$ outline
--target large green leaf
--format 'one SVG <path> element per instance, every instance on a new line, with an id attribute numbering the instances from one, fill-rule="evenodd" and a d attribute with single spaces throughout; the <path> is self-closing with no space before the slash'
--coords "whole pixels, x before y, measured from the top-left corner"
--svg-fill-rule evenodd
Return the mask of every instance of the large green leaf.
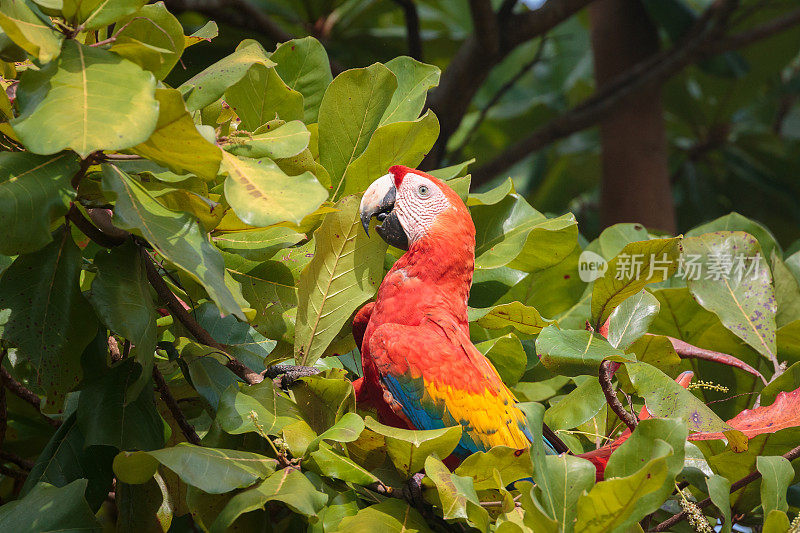
<path id="1" fill-rule="evenodd" d="M 589 420 L 596 415 L 605 404 L 605 398 L 598 379 L 593 377 L 587 377 L 579 386 L 560 399 L 545 412 L 544 421 L 552 429 L 570 429 L 578 426 Z"/>
<path id="2" fill-rule="evenodd" d="M 244 137 L 229 137 L 228 143 L 223 147 L 229 152 L 235 155 L 253 158 L 259 158 L 268 157 L 274 159 L 288 158 L 299 154 L 309 146 L 310 133 L 304 124 L 300 121 L 292 121 L 274 128 L 267 132 Z"/>
<path id="3" fill-rule="evenodd" d="M 774 288 L 777 305 L 776 326 L 779 328 L 796 320 L 800 320 L 800 283 L 794 276 L 783 260 L 774 252 L 771 259 L 772 272 L 774 281 Z"/>
<path id="4" fill-rule="evenodd" d="M 187 443 L 181 443 L 174 447 L 148 452 L 122 452 L 114 460 L 114 471 L 121 481 L 129 483 L 142 483 L 148 480 L 156 470 L 156 466 L 159 462 L 174 472 L 186 483 L 210 494 L 222 494 L 240 488 L 248 487 L 272 474 L 277 464 L 276 460 L 251 452 L 195 446 Z"/>
<path id="5" fill-rule="evenodd" d="M 96 511 L 106 499 L 113 480 L 112 461 L 117 450 L 106 446 L 94 447 L 86 447 L 84 437 L 76 422 L 76 417 L 73 412 L 62 424 L 41 452 L 26 480 L 21 492 L 23 497 L 32 490 L 42 481 L 58 487 L 62 487 L 78 479 L 86 478 L 88 483 L 85 494 L 89 506 Z"/>
<path id="6" fill-rule="evenodd" d="M 461 426 L 456 426 L 430 430 L 412 430 L 395 428 L 381 424 L 370 417 L 366 417 L 365 422 L 367 428 L 385 437 L 386 445 L 386 451 L 400 474 L 406 478 L 417 472 L 423 467 L 428 456 L 434 455 L 441 459 L 445 458 L 454 450 L 461 438 L 463 430 Z"/>
<path id="7" fill-rule="evenodd" d="M 260 63 L 254 63 L 240 80 L 226 90 L 225 95 L 225 100 L 241 119 L 243 128 L 248 131 L 253 131 L 262 125 L 277 118 L 286 121 L 303 119 L 303 96 L 298 92 L 293 90 L 286 85 L 274 68 L 268 67 Z"/>
<path id="8" fill-rule="evenodd" d="M 433 146 L 439 134 L 439 122 L 431 110 L 422 117 L 413 121 L 395 122 L 379 127 L 374 133 L 363 153 L 348 166 L 343 178 L 343 183 L 339 188 L 339 195 L 353 194 L 363 192 L 378 177 L 386 173 L 392 165 L 403 165 L 413 168 L 418 165 Z"/>
<path id="9" fill-rule="evenodd" d="M 392 98 L 397 85 L 396 79 L 390 70 L 377 62 L 369 67 L 349 70 L 336 77 L 327 88 L 319 109 L 319 159 L 332 178 L 335 194 L 338 192 L 340 184 L 347 168 L 366 148 Z"/>
<path id="10" fill-rule="evenodd" d="M 330 445 L 323 443 L 319 449 L 310 453 L 309 459 L 304 459 L 302 464 L 306 467 L 324 476 L 341 480 L 360 485 L 367 485 L 380 481 L 376 476 L 353 460 L 338 453 L 333 450 Z"/>
<path id="11" fill-rule="evenodd" d="M 721 419 L 697 397 L 656 368 L 645 363 L 625 363 L 631 381 L 638 395 L 644 398 L 648 411 L 652 416 L 662 418 L 680 418 L 688 423 L 689 432 L 723 432 L 728 439 L 732 449 L 739 451 L 747 450 L 747 439 L 742 432 L 735 430 Z"/>
<path id="12" fill-rule="evenodd" d="M 209 302 L 205 302 L 194 310 L 194 316 L 198 323 L 217 341 L 229 348 L 229 354 L 237 358 L 257 372 L 263 371 L 265 367 L 265 360 L 276 345 L 276 341 L 266 338 L 245 322 L 240 321 L 231 315 L 222 316 L 216 306 Z"/>
<path id="13" fill-rule="evenodd" d="M 159 105 L 159 115 L 155 130 L 147 141 L 132 148 L 133 152 L 143 156 L 179 174 L 192 173 L 203 179 L 210 180 L 215 178 L 219 170 L 222 158 L 221 150 L 200 134 L 186 109 L 180 92 L 174 89 L 157 89 L 155 95 Z"/>
<path id="14" fill-rule="evenodd" d="M 212 238 L 215 245 L 223 250 L 229 251 L 252 261 L 262 262 L 271 258 L 279 251 L 297 243 L 305 239 L 305 235 L 283 226 L 274 226 L 266 228 L 260 228 L 235 232 L 215 234 Z"/>
<path id="15" fill-rule="evenodd" d="M 271 58 L 276 64 L 275 69 L 286 84 L 292 89 L 302 94 L 304 111 L 303 121 L 308 124 L 316 123 L 320 104 L 327 88 L 332 79 L 330 64 L 324 47 L 319 41 L 312 37 L 295 39 L 279 44 Z"/>
<path id="16" fill-rule="evenodd" d="M 211 527 L 209 532 L 216 533 L 224 533 L 241 514 L 262 508 L 270 501 L 278 501 L 282 502 L 295 512 L 307 516 L 315 516 L 323 507 L 328 499 L 327 495 L 318 491 L 310 481 L 298 470 L 291 468 L 285 468 L 275 473 L 255 487 L 235 495 L 221 511 Z"/>
<path id="17" fill-rule="evenodd" d="M 322 373 L 304 378 L 293 386 L 292 390 L 296 403 L 306 423 L 318 434 L 323 434 L 340 421 L 348 411 L 355 411 L 356 406 L 354 389 L 350 380 L 346 378 L 346 372 L 342 369 L 329 369 Z"/>
<path id="18" fill-rule="evenodd" d="M 435 66 L 422 63 L 406 56 L 401 56 L 388 61 L 386 65 L 395 75 L 397 79 L 397 87 L 388 106 L 381 119 L 380 125 L 403 121 L 414 121 L 418 117 L 424 106 L 428 90 L 438 85 L 441 70 Z"/>
<path id="19" fill-rule="evenodd" d="M 133 355 L 142 367 L 140 376 L 127 392 L 131 400 L 135 399 L 144 386 L 150 381 L 156 344 L 156 315 L 146 276 L 144 264 L 138 248 L 132 241 L 108 251 L 101 251 L 93 258 L 97 273 L 92 282 L 89 298 L 102 321 L 111 331 L 131 341 Z"/>
<path id="20" fill-rule="evenodd" d="M 514 193 L 493 204 L 474 205 L 471 209 L 476 228 L 476 268 L 487 269 L 508 265 L 512 268 L 528 272 L 538 271 L 557 264 L 570 254 L 577 244 L 577 224 L 572 214 L 550 219 L 533 208 L 519 195 Z"/>
<path id="21" fill-rule="evenodd" d="M 690 275 L 687 270 L 687 285 L 699 304 L 717 315 L 727 328 L 767 358 L 774 359 L 776 355 L 775 320 L 776 306 L 771 274 L 767 263 L 762 256 L 758 241 L 752 236 L 743 232 L 716 232 L 683 239 L 683 249 L 687 257 L 694 256 L 699 258 L 699 264 L 704 267 L 700 276 Z"/>
<path id="22" fill-rule="evenodd" d="M 17 94 L 19 117 L 12 122 L 13 129 L 25 146 L 34 153 L 52 154 L 69 147 L 84 158 L 96 150 L 119 150 L 129 148 L 147 140 L 157 125 L 159 104 L 154 97 L 155 78 L 136 65 L 108 51 L 82 45 L 74 40 L 67 40 L 57 61 L 46 64 L 41 70 L 27 70 L 21 78 Z"/>
<path id="23" fill-rule="evenodd" d="M 115 224 L 121 228 L 134 231 L 143 237 L 162 255 L 201 283 L 223 312 L 233 314 L 244 319 L 239 302 L 225 282 L 223 261 L 218 251 L 211 244 L 194 219 L 186 213 L 179 213 L 166 208 L 156 201 L 143 186 L 113 165 L 104 165 L 102 172 L 103 188 L 117 197 L 114 213 Z"/>
<path id="24" fill-rule="evenodd" d="M 145 386 L 137 396 L 133 397 L 127 391 L 141 374 L 141 367 L 133 359 L 129 358 L 84 385 L 79 398 L 77 423 L 85 437 L 86 445 L 101 445 L 112 446 L 121 450 L 130 450 L 134 449 L 151 450 L 163 446 L 165 442 L 165 424 L 156 409 L 152 387 Z"/>
<path id="25" fill-rule="evenodd" d="M 290 221 L 300 224 L 304 217 L 314 212 L 328 197 L 328 191 L 320 184 L 312 173 L 305 172 L 297 176 L 288 176 L 270 159 L 244 159 L 225 153 L 223 157 L 223 167 L 229 176 L 225 181 L 225 196 L 239 218 L 246 223 L 256 226 L 268 226 L 279 222 Z"/>
<path id="26" fill-rule="evenodd" d="M 60 410 L 66 394 L 78 384 L 82 375 L 80 361 L 82 352 L 94 337 L 97 330 L 97 321 L 91 307 L 80 292 L 81 254 L 69 233 L 62 228 L 54 234 L 55 241 L 35 253 L 19 256 L 0 278 L 0 310 L 10 309 L 10 314 L 0 313 L 4 322 L 3 339 L 17 346 L 17 357 L 30 362 L 35 371 L 32 381 L 48 395 L 45 407 L 50 413 Z"/>
<path id="27" fill-rule="evenodd" d="M 522 333 L 533 335 L 538 334 L 545 327 L 553 323 L 553 321 L 543 318 L 539 312 L 533 307 L 525 305 L 517 301 L 513 301 L 505 304 L 498 305 L 490 309 L 487 313 L 476 321 L 482 327 L 489 329 L 501 329 L 510 326 Z"/>
<path id="28" fill-rule="evenodd" d="M 545 463 L 549 480 L 547 492 L 542 494 L 541 500 L 545 510 L 559 522 L 559 531 L 567 533 L 574 531 L 578 500 L 585 491 L 589 491 L 594 484 L 596 473 L 595 467 L 587 460 L 567 454 L 561 454 L 557 456 L 545 456 Z"/>
<path id="29" fill-rule="evenodd" d="M 57 56 L 60 52 L 64 35 L 56 30 L 49 20 L 31 0 L 7 0 L 0 7 L 0 27 L 7 36 L 16 44 L 37 59 L 42 63 L 47 63 Z"/>
<path id="30" fill-rule="evenodd" d="M 260 64 L 266 67 L 274 67 L 274 62 L 269 59 L 261 46 L 256 43 L 248 42 L 244 46 L 240 46 L 234 53 L 213 64 L 181 85 L 179 89 L 185 97 L 187 109 L 191 112 L 199 110 L 213 103 L 223 95 L 227 88 L 233 85 L 245 76 L 253 64 Z"/>
<path id="31" fill-rule="evenodd" d="M 789 460 L 780 456 L 759 456 L 756 461 L 757 469 L 762 476 L 761 489 L 761 501 L 764 514 L 768 514 L 774 510 L 786 512 L 788 508 L 786 497 L 787 490 L 794 477 L 794 470 Z"/>
<path id="32" fill-rule="evenodd" d="M 116 26 L 119 30 L 115 35 L 115 40 L 110 50 L 136 63 L 146 70 L 153 72 L 158 79 L 164 79 L 178 62 L 184 49 L 185 43 L 182 26 L 175 16 L 168 11 L 163 2 L 157 2 L 143 7 L 124 19 L 119 21 Z"/>
<path id="33" fill-rule="evenodd" d="M 601 362 L 608 360 L 619 362 L 632 360 L 630 356 L 612 346 L 601 336 L 585 330 L 561 330 L 554 324 L 543 329 L 536 340 L 536 350 L 543 365 L 556 374 L 576 376 L 582 374 L 597 375 Z"/>
<path id="34" fill-rule="evenodd" d="M 432 455 L 425 459 L 425 475 L 432 480 L 436 488 L 442 513 L 444 519 L 466 519 L 468 523 L 481 530 L 485 530 L 488 526 L 489 518 L 488 511 L 481 506 L 475 489 L 473 485 L 472 478 L 451 473 L 447 467 L 436 457 Z"/>
<path id="35" fill-rule="evenodd" d="M 712 221 L 689 230 L 686 234 L 687 237 L 697 237 L 707 233 L 718 232 L 727 232 L 734 231 L 745 232 L 753 236 L 757 239 L 766 258 L 771 257 L 772 252 L 781 253 L 781 248 L 773 234 L 763 225 L 736 212 L 731 213 L 718 218 Z"/>
<path id="36" fill-rule="evenodd" d="M 146 3 L 146 0 L 126 0 L 110 2 L 101 0 L 65 0 L 61 11 L 65 19 L 87 30 L 95 30 L 113 23 L 126 16 L 135 12 Z"/>
<path id="37" fill-rule="evenodd" d="M 591 306 L 592 324 L 597 332 L 614 310 L 618 306 L 628 298 L 642 290 L 648 284 L 663 281 L 673 274 L 678 267 L 679 247 L 680 238 L 658 239 L 635 242 L 626 245 L 616 257 L 608 263 L 608 268 L 604 276 L 596 280 L 592 291 Z"/>
<path id="38" fill-rule="evenodd" d="M 374 295 L 383 276 L 383 267 L 386 243 L 377 237 L 370 238 L 363 232 L 358 212 L 359 198 L 349 195 L 336 204 L 339 211 L 327 214 L 320 228 L 314 233 L 315 247 L 314 257 L 302 273 L 298 282 L 298 303 L 295 345 L 295 359 L 302 364 L 313 364 L 322 354 L 355 310 L 368 299 Z"/>
<path id="39" fill-rule="evenodd" d="M 527 363 L 527 357 L 520 341 L 513 333 L 509 334 L 476 344 L 476 348 L 490 360 L 498 372 L 502 380 L 509 386 L 514 386 L 519 381 L 526 369 Z"/>
<path id="40" fill-rule="evenodd" d="M 130 484 L 117 482 L 115 486 L 115 501 L 118 510 L 117 523 L 117 533 L 138 533 L 142 531 L 152 531 L 156 533 L 162 533 L 169 530 L 172 521 L 175 514 L 179 514 L 180 508 L 186 506 L 179 498 L 184 495 L 174 490 L 161 474 L 157 472 L 150 480 L 143 484 Z"/>
<path id="41" fill-rule="evenodd" d="M 338 533 L 355 532 L 408 533 L 427 533 L 432 531 L 418 511 L 411 507 L 403 500 L 390 498 L 382 502 L 360 510 L 355 516 L 348 516 L 342 520 L 334 531 Z"/>
<path id="42" fill-rule="evenodd" d="M 453 473 L 462 476 L 472 477 L 475 490 L 496 489 L 502 489 L 518 480 L 531 477 L 532 473 L 532 465 L 529 452 L 519 453 L 519 450 L 504 446 L 495 446 L 484 452 L 476 452 L 466 458 Z"/>
<path id="43" fill-rule="evenodd" d="M 0 254 L 10 255 L 33 252 L 43 247 L 52 240 L 50 229 L 53 222 L 67 213 L 70 202 L 76 195 L 70 181 L 79 168 L 76 158 L 68 153 L 63 153 L 50 156 L 39 156 L 25 152 L 1 152 L 0 157 L 0 223 L 4 229 L 4 234 L 0 242 Z"/>
<path id="44" fill-rule="evenodd" d="M 278 435 L 285 426 L 297 421 L 299 417 L 296 405 L 282 392 L 277 390 L 271 380 L 265 380 L 259 384 L 248 386 L 236 383 L 230 386 L 221 396 L 217 410 L 216 421 L 224 431 L 233 434 L 238 434 L 248 432 L 255 432 L 262 436 L 271 435 Z"/>
<path id="45" fill-rule="evenodd" d="M 0 530 L 21 533 L 36 533 L 70 531 L 93 532 L 102 532 L 103 528 L 87 504 L 83 495 L 88 482 L 84 479 L 78 479 L 60 489 L 46 483 L 39 484 L 23 498 L 9 503 L 0 507 Z"/>
<path id="46" fill-rule="evenodd" d="M 610 344 L 619 349 L 625 350 L 635 341 L 645 334 L 658 313 L 660 306 L 657 298 L 647 291 L 643 290 L 625 300 L 611 313 L 610 317 L 607 337 Z"/>

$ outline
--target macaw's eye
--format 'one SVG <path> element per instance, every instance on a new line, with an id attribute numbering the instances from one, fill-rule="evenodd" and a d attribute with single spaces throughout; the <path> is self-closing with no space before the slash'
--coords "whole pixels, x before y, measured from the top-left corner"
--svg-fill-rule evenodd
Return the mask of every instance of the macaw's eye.
<path id="1" fill-rule="evenodd" d="M 429 189 L 426 185 L 420 185 L 418 188 L 418 193 L 419 197 L 423 198 L 427 198 L 430 194 L 430 190 Z"/>

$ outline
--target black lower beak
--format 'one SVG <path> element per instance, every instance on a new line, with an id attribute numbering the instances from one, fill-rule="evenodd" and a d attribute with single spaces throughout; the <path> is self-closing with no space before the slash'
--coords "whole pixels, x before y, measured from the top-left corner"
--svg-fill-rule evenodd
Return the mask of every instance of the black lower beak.
<path id="1" fill-rule="evenodd" d="M 375 208 L 362 212 L 360 216 L 362 224 L 368 235 L 369 233 L 369 222 L 374 216 L 380 224 L 376 226 L 376 230 L 380 237 L 387 243 L 400 249 L 407 250 L 409 245 L 407 236 L 394 210 L 396 197 L 396 190 L 392 188 Z"/>

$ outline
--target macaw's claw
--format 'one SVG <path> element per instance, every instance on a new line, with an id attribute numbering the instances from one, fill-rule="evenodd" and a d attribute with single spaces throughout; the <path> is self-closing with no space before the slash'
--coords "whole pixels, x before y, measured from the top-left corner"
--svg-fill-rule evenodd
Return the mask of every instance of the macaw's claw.
<path id="1" fill-rule="evenodd" d="M 314 367 L 287 365 L 274 365 L 267 369 L 265 373 L 265 377 L 272 379 L 278 388 L 287 389 L 292 386 L 295 381 L 303 377 L 307 377 L 319 374 L 321 370 Z"/>
<path id="2" fill-rule="evenodd" d="M 422 485 L 422 481 L 424 477 L 424 473 L 416 473 L 410 478 L 402 488 L 402 492 L 403 496 L 408 502 L 419 510 L 424 511 L 427 506 L 423 498 Z"/>

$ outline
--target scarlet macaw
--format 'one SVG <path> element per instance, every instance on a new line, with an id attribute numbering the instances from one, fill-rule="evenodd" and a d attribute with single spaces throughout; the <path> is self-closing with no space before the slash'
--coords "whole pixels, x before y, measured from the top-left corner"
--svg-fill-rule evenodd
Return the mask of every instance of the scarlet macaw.
<path id="1" fill-rule="evenodd" d="M 360 204 L 360 218 L 368 235 L 370 219 L 376 217 L 380 223 L 375 229 L 387 243 L 407 251 L 388 272 L 380 286 L 376 300 L 360 309 L 354 320 L 353 333 L 362 355 L 363 377 L 355 382 L 357 401 L 377 409 L 378 418 L 385 424 L 410 429 L 433 429 L 461 424 L 464 432 L 454 454 L 459 460 L 476 451 L 484 451 L 498 444 L 520 449 L 527 448 L 532 440 L 525 418 L 513 394 L 502 381 L 494 367 L 470 341 L 466 305 L 474 271 L 475 229 L 468 209 L 456 193 L 442 181 L 423 172 L 402 166 L 394 166 L 367 189 Z M 550 452 L 565 451 L 567 447 L 546 427 L 545 442 Z"/>

